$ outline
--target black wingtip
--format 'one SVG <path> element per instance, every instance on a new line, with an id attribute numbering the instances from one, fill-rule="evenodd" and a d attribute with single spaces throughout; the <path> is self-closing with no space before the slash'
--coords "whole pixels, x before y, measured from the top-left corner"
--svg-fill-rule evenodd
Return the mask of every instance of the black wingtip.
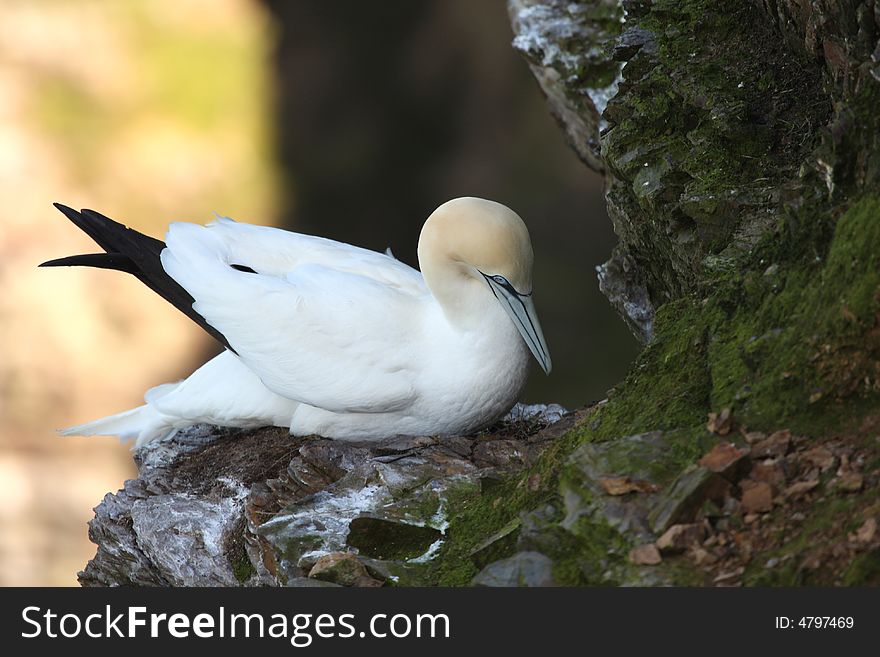
<path id="1" fill-rule="evenodd" d="M 72 266 L 72 263 L 65 262 L 69 258 L 60 258 L 43 262 L 38 265 L 38 267 L 49 267 L 68 266 Z"/>
<path id="2" fill-rule="evenodd" d="M 53 206 L 62 213 L 69 218 L 73 219 L 74 217 L 78 217 L 80 213 L 72 208 L 57 202 L 53 202 Z"/>
<path id="3" fill-rule="evenodd" d="M 40 264 L 39 267 L 81 266 L 121 271 L 137 275 L 140 272 L 134 262 L 128 257 L 122 254 L 114 253 L 102 253 L 98 254 L 86 254 L 69 256 L 48 261 Z"/>

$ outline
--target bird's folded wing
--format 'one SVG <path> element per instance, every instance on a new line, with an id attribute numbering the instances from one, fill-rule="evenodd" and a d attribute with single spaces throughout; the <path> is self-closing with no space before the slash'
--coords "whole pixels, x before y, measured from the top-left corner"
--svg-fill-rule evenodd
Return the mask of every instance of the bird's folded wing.
<path id="1" fill-rule="evenodd" d="M 263 226 L 241 223 L 225 217 L 220 217 L 206 226 L 207 233 L 216 238 L 236 260 L 235 264 L 246 266 L 268 275 L 284 276 L 298 267 L 308 264 L 324 265 L 332 270 L 362 275 L 404 292 L 416 295 L 424 293 L 426 289 L 421 273 L 389 255 L 324 238 Z"/>
<path id="2" fill-rule="evenodd" d="M 224 335 L 239 356 L 270 390 L 283 397 L 335 412 L 388 412 L 406 407 L 414 397 L 412 382 L 419 364 L 416 336 L 420 330 L 422 296 L 352 270 L 350 265 L 339 269 L 328 264 L 305 263 L 293 256 L 285 268 L 284 241 L 259 243 L 259 249 L 241 232 L 231 238 L 219 231 L 193 224 L 172 224 L 167 236 L 167 247 L 161 256 L 164 270 L 194 297 L 194 309 Z"/>
<path id="3" fill-rule="evenodd" d="M 250 427 L 271 424 L 277 426 L 289 426 L 298 402 L 279 396 L 267 389 L 253 372 L 231 351 L 225 350 L 202 366 L 183 381 L 154 387 L 145 394 L 145 402 L 167 417 L 192 423 L 219 424 L 223 426 Z"/>

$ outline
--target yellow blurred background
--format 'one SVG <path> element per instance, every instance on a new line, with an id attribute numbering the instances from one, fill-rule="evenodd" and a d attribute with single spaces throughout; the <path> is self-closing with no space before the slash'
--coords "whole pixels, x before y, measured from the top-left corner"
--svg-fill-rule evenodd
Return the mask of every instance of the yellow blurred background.
<path id="1" fill-rule="evenodd" d="M 137 406 L 149 387 L 186 376 L 217 347 L 194 325 L 131 276 L 90 269 L 37 269 L 44 260 L 97 250 L 94 244 L 51 206 L 52 201 L 94 209 L 160 239 L 170 220 L 209 221 L 214 211 L 245 221 L 296 228 L 380 250 L 390 245 L 397 257 L 414 265 L 417 233 L 432 208 L 455 196 L 474 195 L 503 201 L 519 212 L 529 225 L 536 253 L 536 303 L 554 361 L 553 376 L 533 375 L 525 392 L 526 401 L 554 401 L 573 407 L 598 399 L 625 371 L 636 345 L 596 287 L 594 267 L 609 255 L 615 240 L 602 203 L 602 179 L 586 170 L 566 144 L 524 62 L 513 49 L 504 0 L 384 0 L 380 3 L 337 0 L 0 0 L 0 557 L 0 585 L 76 585 L 76 574 L 95 553 L 85 528 L 95 505 L 135 473 L 129 448 L 110 438 L 58 438 L 53 430 Z"/>
<path id="2" fill-rule="evenodd" d="M 272 45 L 269 18 L 259 4 L 245 0 L 1 0 L 0 5 L 0 353 L 0 585 L 74 585 L 77 572 L 94 553 L 85 528 L 93 506 L 135 472 L 128 447 L 112 439 L 57 438 L 52 430 L 138 405 L 147 387 L 189 374 L 209 344 L 198 328 L 132 277 L 88 269 L 36 269 L 41 261 L 69 254 L 93 252 L 96 246 L 52 207 L 50 202 L 97 209 L 159 238 L 170 219 L 206 221 L 214 211 L 271 224 L 277 203 L 270 148 L 267 61 Z"/>

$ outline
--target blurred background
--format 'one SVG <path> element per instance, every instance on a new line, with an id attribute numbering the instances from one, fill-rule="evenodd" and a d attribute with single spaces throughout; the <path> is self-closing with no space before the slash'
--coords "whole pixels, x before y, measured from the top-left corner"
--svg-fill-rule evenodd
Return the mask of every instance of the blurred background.
<path id="1" fill-rule="evenodd" d="M 466 194 L 491 198 L 513 207 L 529 225 L 536 256 L 535 299 L 554 362 L 552 377 L 534 371 L 524 397 L 527 402 L 554 401 L 573 408 L 598 399 L 624 374 L 637 346 L 598 290 L 593 267 L 606 259 L 615 241 L 602 202 L 601 180 L 585 168 L 565 144 L 526 65 L 510 47 L 511 35 L 503 0 L 395 0 L 379 3 L 309 0 L 0 0 L 0 491 L 0 585 L 75 585 L 77 572 L 94 553 L 85 528 L 93 506 L 135 473 L 129 449 L 112 438 L 57 438 L 53 430 L 139 405 L 147 387 L 184 377 L 217 350 L 208 336 L 134 279 L 112 271 L 36 269 L 45 259 L 94 250 L 94 245 L 50 206 L 53 201 L 96 209 L 158 238 L 170 220 L 209 221 L 214 211 L 245 221 L 315 233 L 378 250 L 390 246 L 398 258 L 414 265 L 418 233 L 425 218 L 443 201 Z"/>

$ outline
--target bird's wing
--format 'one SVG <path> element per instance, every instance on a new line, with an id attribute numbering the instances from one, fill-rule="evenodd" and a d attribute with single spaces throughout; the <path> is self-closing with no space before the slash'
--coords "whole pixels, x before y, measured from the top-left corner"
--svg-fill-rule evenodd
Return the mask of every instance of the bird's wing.
<path id="1" fill-rule="evenodd" d="M 387 253 L 381 253 L 324 238 L 258 225 L 239 223 L 227 217 L 219 217 L 205 227 L 210 234 L 216 236 L 236 262 L 230 263 L 250 268 L 267 275 L 283 276 L 298 267 L 309 264 L 322 265 L 337 271 L 358 274 L 413 295 L 422 295 L 426 289 L 421 273 Z"/>
<path id="2" fill-rule="evenodd" d="M 266 388 L 255 374 L 231 351 L 224 350 L 182 381 L 152 388 L 145 395 L 145 401 L 165 417 L 190 423 L 204 423 L 246 428 L 267 425 L 288 426 L 299 403 L 275 394 Z"/>
<path id="3" fill-rule="evenodd" d="M 296 234 L 223 221 L 206 227 L 183 223 L 170 225 L 161 259 L 164 270 L 196 300 L 192 307 L 225 337 L 241 359 L 271 391 L 283 397 L 336 412 L 385 412 L 402 409 L 415 397 L 412 384 L 419 362 L 410 337 L 419 333 L 424 292 L 419 276 L 413 278 L 388 257 L 324 240 L 304 245 Z"/>

